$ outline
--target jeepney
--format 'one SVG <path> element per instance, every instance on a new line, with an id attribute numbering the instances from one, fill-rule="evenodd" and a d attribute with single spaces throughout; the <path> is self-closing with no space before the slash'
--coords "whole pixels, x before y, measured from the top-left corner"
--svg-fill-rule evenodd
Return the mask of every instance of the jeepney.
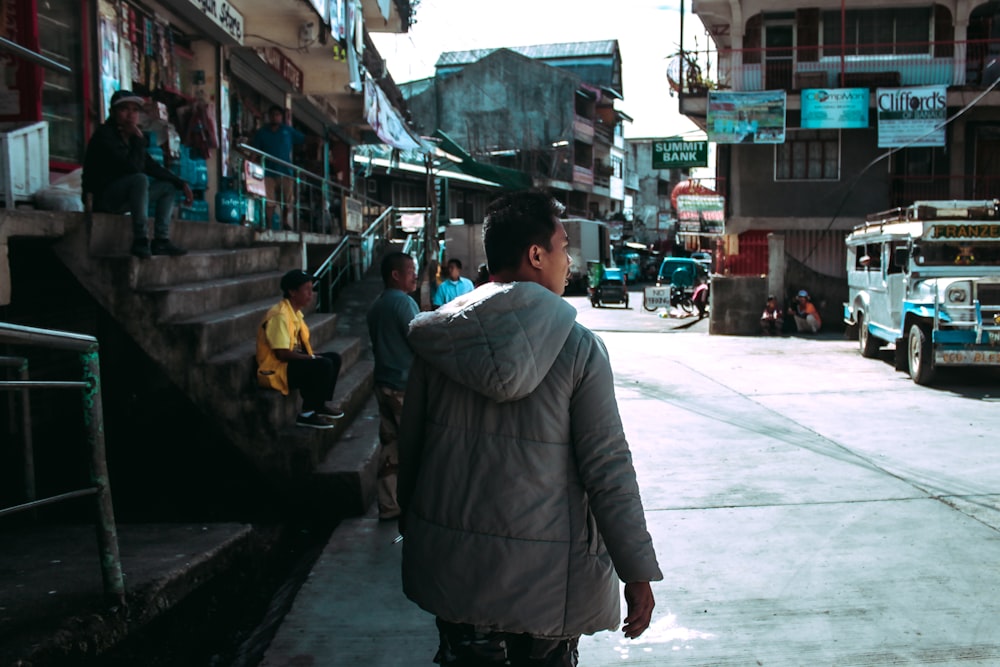
<path id="1" fill-rule="evenodd" d="M 950 366 L 1000 366 L 1000 200 L 950 200 L 946 201 L 918 201 L 911 205 L 867 216 L 866 222 L 853 230 L 846 238 L 849 299 L 844 305 L 844 321 L 857 330 L 860 352 L 865 357 L 876 357 L 881 346 L 893 343 L 897 370 L 905 370 L 916 383 L 926 385 L 934 380 L 936 368 Z"/>

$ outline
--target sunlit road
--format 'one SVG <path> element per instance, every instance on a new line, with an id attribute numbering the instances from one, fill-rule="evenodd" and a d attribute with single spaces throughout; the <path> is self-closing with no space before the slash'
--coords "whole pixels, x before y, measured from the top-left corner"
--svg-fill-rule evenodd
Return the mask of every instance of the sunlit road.
<path id="1" fill-rule="evenodd" d="M 611 309 L 591 315 L 588 304 L 571 299 L 580 311 L 580 320 L 598 330 L 608 346 L 614 366 L 619 404 L 635 458 L 648 519 L 666 579 L 653 585 L 658 604 L 650 631 L 634 642 L 608 632 L 581 640 L 581 665 L 657 664 L 682 665 L 1000 665 L 1000 510 L 1000 385 L 995 374 L 951 372 L 939 388 L 918 387 L 888 362 L 860 358 L 855 343 L 830 336 L 823 339 L 710 337 L 704 331 L 681 335 L 624 332 L 627 326 L 615 326 Z M 620 314 L 623 323 L 632 315 L 661 319 L 644 312 Z"/>
<path id="2" fill-rule="evenodd" d="M 836 335 L 777 338 L 709 336 L 707 322 L 662 317 L 642 310 L 640 298 L 628 309 L 593 309 L 583 297 L 570 297 L 582 322 L 600 333 L 612 359 L 619 405 L 634 455 L 648 520 L 665 578 L 654 584 L 657 605 L 650 630 L 633 642 L 611 631 L 580 640 L 581 666 L 600 667 L 623 664 L 748 667 L 1000 665 L 1000 431 L 1000 381 L 997 374 L 950 372 L 935 389 L 917 386 L 885 360 L 862 359 L 854 343 Z M 433 619 L 402 596 L 395 528 L 371 516 L 339 526 L 275 638 L 263 665 L 365 665 L 371 667 L 429 667 L 437 645 Z"/>

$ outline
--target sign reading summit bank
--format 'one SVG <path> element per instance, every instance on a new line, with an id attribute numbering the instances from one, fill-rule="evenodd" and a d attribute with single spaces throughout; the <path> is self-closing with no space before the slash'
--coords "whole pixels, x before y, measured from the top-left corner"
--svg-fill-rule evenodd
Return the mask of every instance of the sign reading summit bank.
<path id="1" fill-rule="evenodd" d="M 707 167 L 708 149 L 708 141 L 686 141 L 677 136 L 653 142 L 652 169 L 664 169 L 688 167 Z"/>
<path id="2" fill-rule="evenodd" d="M 801 127 L 811 129 L 834 129 L 841 128 L 850 129 L 867 128 L 869 123 L 869 90 L 865 88 L 851 88 L 847 89 L 804 89 L 801 94 Z"/>
<path id="3" fill-rule="evenodd" d="M 947 87 L 942 85 L 905 88 L 878 88 L 876 94 L 876 106 L 878 117 L 878 148 L 884 148 L 907 146 L 945 146 L 945 123 L 947 116 Z"/>

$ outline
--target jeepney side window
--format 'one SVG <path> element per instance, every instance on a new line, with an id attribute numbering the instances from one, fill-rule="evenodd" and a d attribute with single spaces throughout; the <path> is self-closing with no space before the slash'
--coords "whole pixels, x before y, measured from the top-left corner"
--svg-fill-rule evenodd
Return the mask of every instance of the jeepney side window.
<path id="1" fill-rule="evenodd" d="M 900 264 L 895 261 L 896 251 L 900 248 L 906 248 L 907 244 L 905 241 L 894 241 L 889 244 L 888 267 L 886 272 L 890 274 L 903 273 L 906 264 Z"/>
<path id="2" fill-rule="evenodd" d="M 867 244 L 863 249 L 863 256 L 859 257 L 858 262 L 861 268 L 866 268 L 872 271 L 880 271 L 882 264 L 882 244 Z"/>

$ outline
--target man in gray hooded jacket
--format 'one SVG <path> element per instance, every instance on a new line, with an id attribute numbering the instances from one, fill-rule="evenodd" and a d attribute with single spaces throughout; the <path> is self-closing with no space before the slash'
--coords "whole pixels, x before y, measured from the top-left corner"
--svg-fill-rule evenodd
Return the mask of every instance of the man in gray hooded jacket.
<path id="1" fill-rule="evenodd" d="M 576 665 L 578 636 L 619 627 L 619 580 L 624 581 L 628 609 L 623 628 L 626 637 L 637 638 L 649 625 L 654 602 L 649 582 L 662 579 L 646 524 L 634 469 L 616 403 L 611 369 L 605 346 L 592 332 L 575 322 L 576 310 L 562 299 L 570 266 L 561 205 L 546 194 L 534 191 L 509 194 L 490 205 L 484 226 L 484 244 L 493 281 L 413 321 L 408 339 L 415 354 L 401 424 L 398 498 L 402 511 L 404 593 L 436 618 L 441 642 L 436 661 L 443 665 Z"/>

